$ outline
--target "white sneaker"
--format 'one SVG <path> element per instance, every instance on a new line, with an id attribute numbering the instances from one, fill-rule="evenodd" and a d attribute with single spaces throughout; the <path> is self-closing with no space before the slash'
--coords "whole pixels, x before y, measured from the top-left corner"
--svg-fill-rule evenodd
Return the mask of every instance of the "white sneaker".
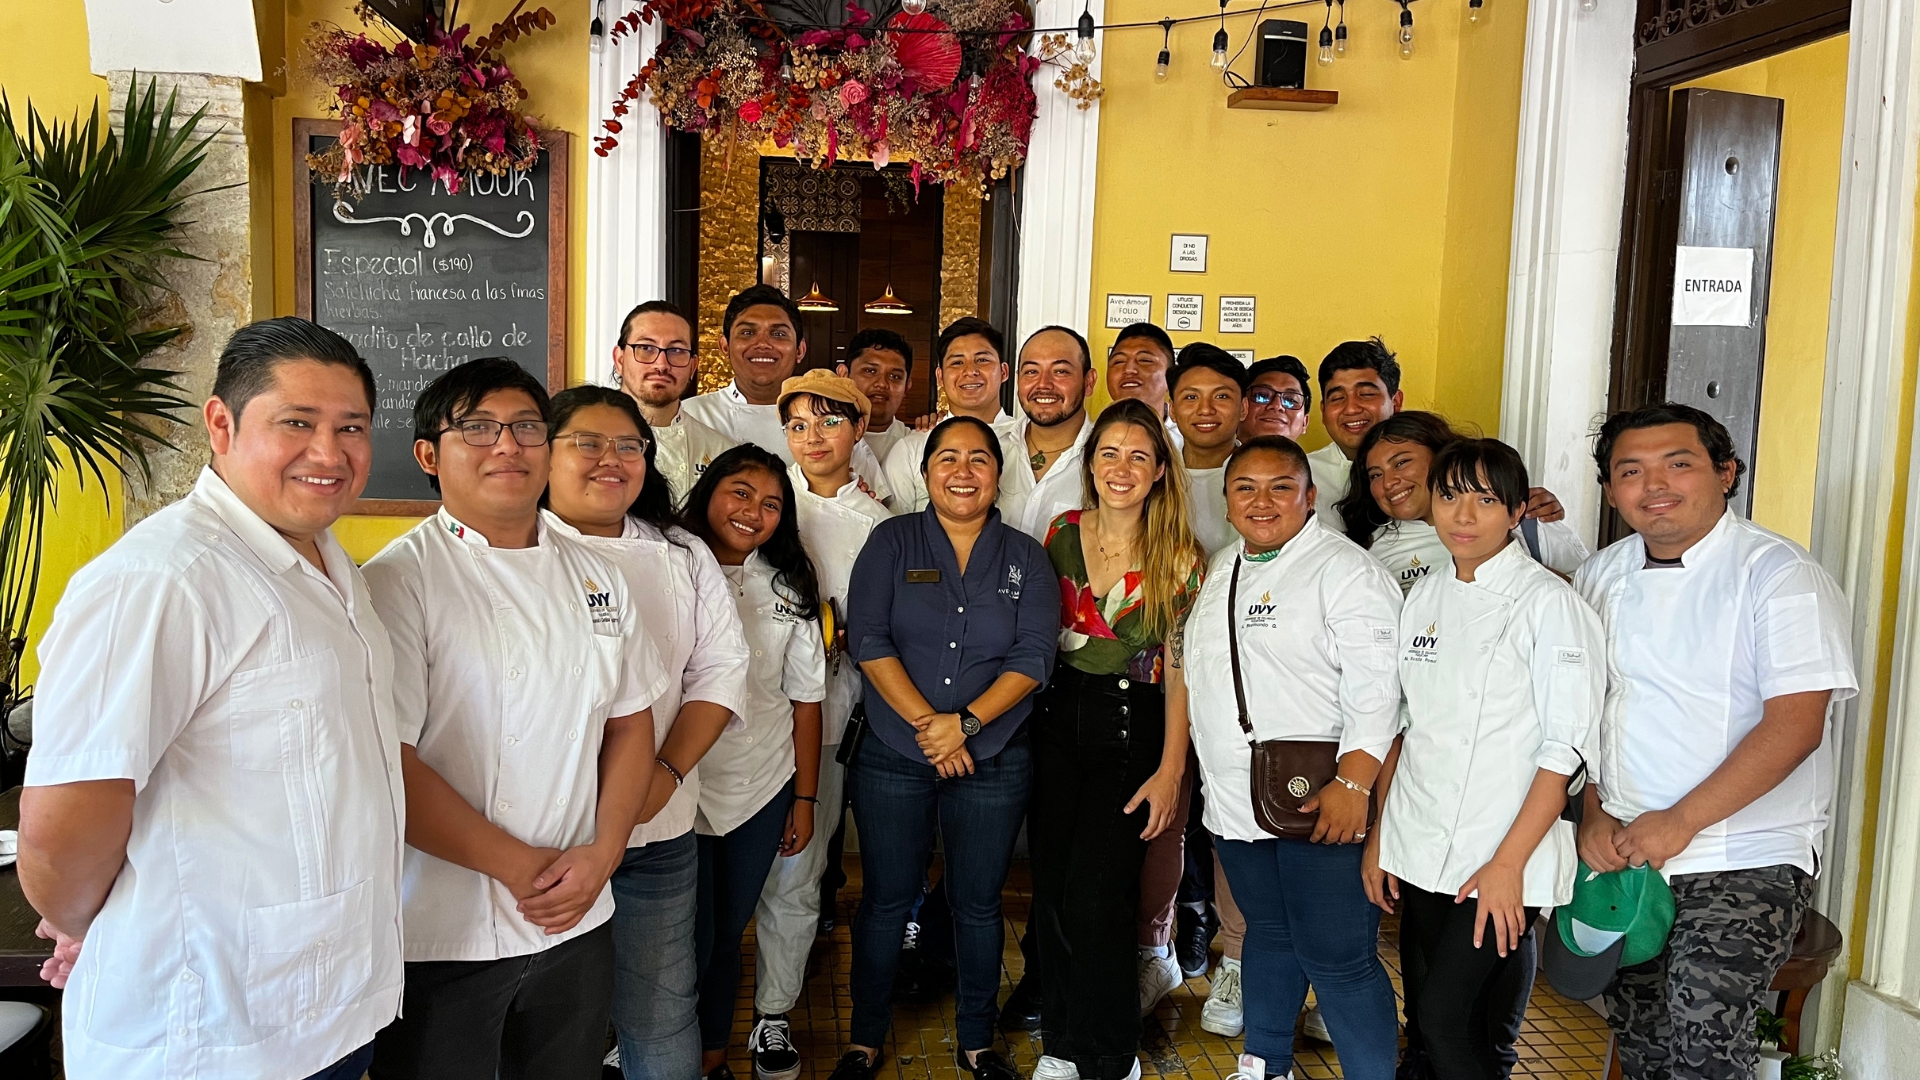
<path id="1" fill-rule="evenodd" d="M 1031 1080 L 1080 1080 L 1077 1066 L 1071 1061 L 1042 1054 L 1036 1063 Z"/>
<path id="2" fill-rule="evenodd" d="M 1129 1073 L 1123 1080 L 1141 1080 L 1142 1070 L 1139 1059 L 1136 1057 Z"/>
<path id="3" fill-rule="evenodd" d="M 1292 1072 L 1271 1078 L 1266 1076 L 1266 1064 L 1264 1060 L 1249 1054 L 1242 1054 L 1238 1060 L 1238 1069 L 1227 1077 L 1226 1080 L 1292 1080 Z"/>
<path id="4" fill-rule="evenodd" d="M 603 1061 L 603 1066 L 609 1068 L 618 1069 L 620 1065 L 619 1049 L 617 1045 L 609 1050 Z"/>
<path id="5" fill-rule="evenodd" d="M 1161 1001 L 1184 981 L 1178 962 L 1171 956 L 1142 952 L 1139 979 L 1141 1017 L 1151 1014 Z"/>
<path id="6" fill-rule="evenodd" d="M 1229 1038 L 1239 1037 L 1244 1029 L 1241 978 L 1241 961 L 1224 956 L 1212 977 L 1210 993 L 1201 1010 L 1200 1026 L 1203 1030 Z"/>
<path id="7" fill-rule="evenodd" d="M 1332 1044 L 1331 1037 L 1320 1009 L 1316 1006 L 1307 1009 L 1303 1015 L 1301 1025 L 1304 1032 L 1308 1037 L 1323 1043 Z"/>

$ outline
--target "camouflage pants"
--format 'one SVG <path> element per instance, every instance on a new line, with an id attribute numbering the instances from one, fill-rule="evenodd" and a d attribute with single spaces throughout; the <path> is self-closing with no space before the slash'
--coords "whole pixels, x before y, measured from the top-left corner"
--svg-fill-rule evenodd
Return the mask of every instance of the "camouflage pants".
<path id="1" fill-rule="evenodd" d="M 1665 953 L 1653 960 L 1621 970 L 1605 996 L 1623 1070 L 1628 1080 L 1752 1080 L 1757 1066 L 1756 1009 L 1788 955 L 1802 915 L 1812 896 L 1813 877 L 1788 864 L 1754 869 L 1676 876 L 1670 883 L 1677 913 Z"/>

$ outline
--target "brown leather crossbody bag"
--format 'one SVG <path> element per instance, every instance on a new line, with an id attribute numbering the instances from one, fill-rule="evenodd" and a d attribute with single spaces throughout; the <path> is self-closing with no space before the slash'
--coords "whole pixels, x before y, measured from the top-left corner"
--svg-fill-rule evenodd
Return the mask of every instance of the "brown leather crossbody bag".
<path id="1" fill-rule="evenodd" d="M 1251 751 L 1250 788 L 1254 819 L 1264 831 L 1277 837 L 1309 839 L 1318 825 L 1319 811 L 1303 812 L 1301 805 L 1334 780 L 1338 766 L 1338 743 L 1322 741 L 1256 740 L 1250 720 L 1240 661 L 1237 634 L 1238 613 L 1237 590 L 1242 559 L 1236 557 L 1229 588 L 1228 637 L 1239 722 Z"/>

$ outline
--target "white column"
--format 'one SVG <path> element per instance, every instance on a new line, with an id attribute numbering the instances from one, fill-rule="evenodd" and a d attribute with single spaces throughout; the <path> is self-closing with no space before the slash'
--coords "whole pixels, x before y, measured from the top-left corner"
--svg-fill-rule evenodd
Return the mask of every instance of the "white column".
<path id="1" fill-rule="evenodd" d="M 1100 108 L 1097 102 L 1085 110 L 1053 85 L 1053 77 L 1044 69 L 1035 77 L 1038 106 L 1020 191 L 1020 234 L 1016 342 L 1038 327 L 1055 324 L 1085 329 L 1089 320 L 1094 212 Z M 1040 0 L 1035 6 L 1037 27 L 1073 26 L 1083 10 L 1090 10 L 1096 23 L 1104 21 L 1104 0 Z M 1098 79 L 1102 59 L 1096 57 L 1090 73 Z M 1097 33 L 1097 40 L 1104 46 L 1104 32 Z"/>
<path id="2" fill-rule="evenodd" d="M 1626 170 L 1628 101 L 1633 64 L 1633 3 L 1607 0 L 1588 13 L 1574 3 L 1557 0 L 1529 7 L 1513 224 L 1500 436 L 1520 450 L 1534 482 L 1558 494 L 1572 522 L 1590 542 L 1596 537 L 1602 505 L 1591 462 L 1588 435 L 1607 403 L 1616 273 Z"/>
<path id="3" fill-rule="evenodd" d="M 587 161 L 586 278 L 586 382 L 594 384 L 611 384 L 611 353 L 621 317 L 638 303 L 664 298 L 666 278 L 665 212 L 665 156 L 667 132 L 649 95 L 643 92 L 622 118 L 618 146 L 603 156 L 593 150 L 591 141 L 605 134 L 602 124 L 619 94 L 654 51 L 659 41 L 659 23 L 642 23 L 639 31 L 611 41 L 610 31 L 615 20 L 642 7 L 641 0 L 598 0 L 600 16 L 610 35 L 594 39 L 590 60 L 590 103 L 592 114 Z"/>

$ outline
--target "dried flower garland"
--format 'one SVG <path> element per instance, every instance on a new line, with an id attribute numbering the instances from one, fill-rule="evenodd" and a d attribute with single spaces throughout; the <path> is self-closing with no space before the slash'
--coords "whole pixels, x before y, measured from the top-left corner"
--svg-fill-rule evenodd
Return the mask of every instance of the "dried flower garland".
<path id="1" fill-rule="evenodd" d="M 1064 38 L 1045 38 L 1036 53 L 1027 51 L 1032 15 L 1023 0 L 946 0 L 897 13 L 876 26 L 872 12 L 849 2 L 840 26 L 791 32 L 771 18 L 757 0 L 652 0 L 612 24 L 613 39 L 638 31 L 642 22 L 662 21 L 662 43 L 616 99 L 594 151 L 604 157 L 618 142 L 624 118 L 643 92 L 649 95 L 668 127 L 723 136 L 751 144 L 769 140 L 818 168 L 863 157 L 881 169 L 894 160 L 910 162 L 913 181 L 929 180 L 979 191 L 1019 166 L 1026 156 L 1037 104 L 1030 80 L 1039 67 L 1069 53 Z M 1066 70 L 1056 83 L 1086 109 L 1102 92 L 1083 64 Z"/>
<path id="2" fill-rule="evenodd" d="M 338 141 L 323 153 L 307 155 L 309 167 L 319 175 L 333 177 L 338 198 L 354 198 L 352 177 L 355 166 L 389 164 L 427 171 L 451 192 L 459 192 L 467 172 L 503 173 L 532 169 L 542 146 L 535 121 L 519 111 L 527 92 L 499 54 L 503 44 L 554 25 L 557 18 L 545 7 L 523 12 L 526 0 L 520 0 L 506 18 L 469 44 L 470 26 L 427 28 L 424 42 L 402 40 L 393 45 L 336 26 L 316 23 L 307 40 L 309 74 L 334 90 L 326 106 L 343 121 Z M 364 4 L 355 7 L 363 26 L 370 26 L 378 16 Z"/>

